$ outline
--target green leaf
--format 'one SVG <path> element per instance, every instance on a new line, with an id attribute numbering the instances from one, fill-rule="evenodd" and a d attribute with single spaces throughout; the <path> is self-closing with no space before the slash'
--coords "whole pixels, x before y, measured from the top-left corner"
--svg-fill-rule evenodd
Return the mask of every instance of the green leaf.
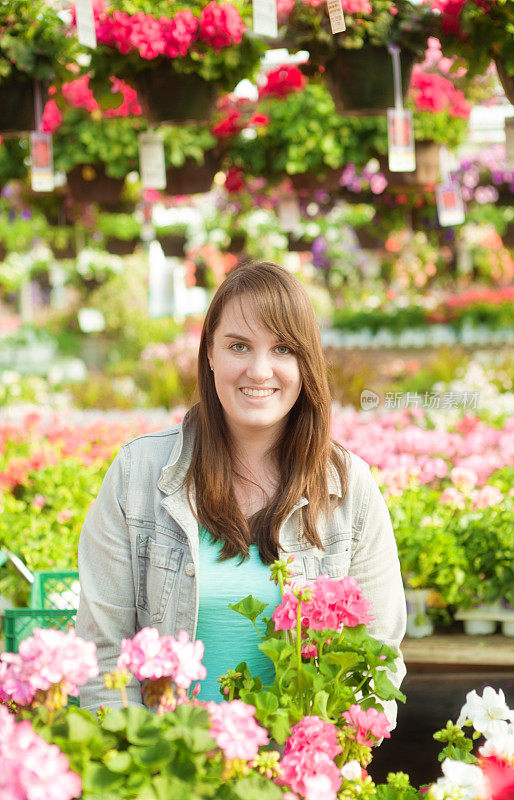
<path id="1" fill-rule="evenodd" d="M 284 744 L 290 734 L 292 723 L 289 717 L 289 713 L 284 709 L 278 709 L 273 716 L 269 724 L 269 728 L 271 736 L 278 744 Z"/>
<path id="2" fill-rule="evenodd" d="M 329 698 L 328 692 L 324 691 L 318 691 L 315 695 L 313 705 L 312 714 L 318 716 L 323 719 L 328 719 L 327 709 L 327 705 Z"/>
<path id="3" fill-rule="evenodd" d="M 138 748 L 133 746 L 129 747 L 129 752 L 135 762 L 143 766 L 151 768 L 152 771 L 157 771 L 163 765 L 169 762 L 174 757 L 174 750 L 170 742 L 163 739 L 160 739 L 152 745 Z"/>
<path id="4" fill-rule="evenodd" d="M 89 762 L 85 766 L 82 778 L 83 788 L 84 793 L 98 794 L 102 794 L 107 791 L 116 789 L 124 784 L 125 776 L 111 772 L 104 764 Z"/>
<path id="5" fill-rule="evenodd" d="M 268 604 L 262 602 L 250 595 L 247 596 L 247 597 L 235 604 L 228 603 L 228 607 L 245 617 L 254 622 L 268 605 Z"/>
<path id="6" fill-rule="evenodd" d="M 86 718 L 79 714 L 70 712 L 67 718 L 67 736 L 71 742 L 80 743 L 85 743 L 97 738 L 99 733 L 98 726 L 92 718 L 90 719 Z"/>
<path id="7" fill-rule="evenodd" d="M 322 655 L 321 659 L 325 661 L 329 664 L 334 664 L 341 670 L 349 671 L 361 660 L 357 654 L 350 652 L 330 652 L 325 655 Z"/>
<path id="8" fill-rule="evenodd" d="M 270 640 L 266 640 L 258 644 L 259 649 L 272 660 L 275 665 L 276 665 L 288 657 L 294 655 L 294 648 L 282 639 L 272 639 Z"/>
<path id="9" fill-rule="evenodd" d="M 375 694 L 382 700 L 397 699 L 405 703 L 406 697 L 400 690 L 395 687 L 388 677 L 386 672 L 382 670 L 378 670 L 374 676 L 374 686 Z"/>
<path id="10" fill-rule="evenodd" d="M 105 755 L 103 759 L 104 763 L 109 770 L 115 773 L 127 773 L 133 763 L 130 755 L 128 752 L 119 752 L 114 750 L 110 750 Z"/>

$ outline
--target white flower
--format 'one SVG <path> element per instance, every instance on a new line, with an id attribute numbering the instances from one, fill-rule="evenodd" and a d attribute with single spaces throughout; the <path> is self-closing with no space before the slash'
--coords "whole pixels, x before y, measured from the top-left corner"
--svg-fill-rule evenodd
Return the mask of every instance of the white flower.
<path id="1" fill-rule="evenodd" d="M 488 685 L 480 698 L 475 689 L 467 694 L 465 703 L 461 711 L 456 724 L 460 726 L 469 718 L 475 730 L 481 733 L 487 738 L 506 733 L 508 729 L 506 720 L 510 721 L 514 720 L 514 713 L 506 705 L 503 690 L 496 692 Z"/>
<path id="2" fill-rule="evenodd" d="M 453 760 L 446 758 L 441 765 L 444 777 L 439 779 L 430 789 L 430 797 L 434 800 L 444 800 L 448 798 L 455 800 L 484 800 L 487 796 L 487 789 L 485 779 L 481 769 L 477 766 Z"/>
<path id="3" fill-rule="evenodd" d="M 485 757 L 494 756 L 507 761 L 514 759 L 514 730 L 509 729 L 504 733 L 498 734 L 488 739 L 485 744 L 480 747 L 479 750 L 480 755 Z"/>
<path id="4" fill-rule="evenodd" d="M 343 777 L 347 780 L 351 781 L 355 781 L 360 780 L 362 775 L 362 771 L 361 766 L 357 760 L 353 760 L 343 765 L 341 769 L 341 773 Z"/>

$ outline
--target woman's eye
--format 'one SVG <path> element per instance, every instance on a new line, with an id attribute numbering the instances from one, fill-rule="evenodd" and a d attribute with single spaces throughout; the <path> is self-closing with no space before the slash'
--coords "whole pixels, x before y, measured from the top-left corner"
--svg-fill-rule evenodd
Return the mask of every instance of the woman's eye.
<path id="1" fill-rule="evenodd" d="M 284 345 L 280 345 L 275 348 L 277 353 L 281 355 L 285 355 L 291 353 L 291 352 L 290 348 Z"/>
<path id="2" fill-rule="evenodd" d="M 235 344 L 231 345 L 231 349 L 235 351 L 236 352 L 245 352 L 246 348 L 246 345 L 242 343 L 233 343 Z"/>

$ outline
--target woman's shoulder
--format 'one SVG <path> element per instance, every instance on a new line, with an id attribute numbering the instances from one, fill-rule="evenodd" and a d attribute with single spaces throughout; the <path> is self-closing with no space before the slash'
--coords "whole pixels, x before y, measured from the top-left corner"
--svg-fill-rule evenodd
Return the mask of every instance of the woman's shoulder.
<path id="1" fill-rule="evenodd" d="M 345 448 L 336 442 L 333 443 L 334 448 L 344 462 L 347 475 L 347 485 L 350 492 L 353 493 L 357 490 L 364 488 L 376 482 L 371 471 L 370 465 L 360 456 L 353 452 Z"/>
<path id="2" fill-rule="evenodd" d="M 126 442 L 122 446 L 121 451 L 127 459 L 138 464 L 151 462 L 162 467 L 179 456 L 183 443 L 182 423 L 171 427 L 142 434 Z"/>

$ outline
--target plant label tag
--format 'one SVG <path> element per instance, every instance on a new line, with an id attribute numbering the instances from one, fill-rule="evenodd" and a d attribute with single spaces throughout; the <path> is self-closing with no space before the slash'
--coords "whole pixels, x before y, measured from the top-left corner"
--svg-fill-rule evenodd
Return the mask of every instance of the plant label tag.
<path id="1" fill-rule="evenodd" d="M 390 172 L 412 172 L 416 169 L 414 136 L 412 112 L 401 108 L 391 108 L 387 110 L 388 130 L 388 164 Z"/>
<path id="2" fill-rule="evenodd" d="M 253 14 L 253 29 L 254 33 L 271 38 L 276 38 L 278 34 L 277 3 L 276 0 L 253 0 L 252 6 Z"/>
<path id="3" fill-rule="evenodd" d="M 345 31 L 346 27 L 341 0 L 327 0 L 327 6 L 329 14 L 331 29 L 332 34 L 337 34 Z"/>
<path id="4" fill-rule="evenodd" d="M 77 35 L 79 43 L 96 50 L 97 44 L 96 31 L 95 26 L 92 0 L 76 0 L 76 13 Z"/>
<path id="5" fill-rule="evenodd" d="M 285 197 L 280 200 L 277 207 L 277 211 L 281 229 L 285 232 L 290 232 L 296 229 L 300 222 L 300 208 L 298 198 L 294 196 Z"/>
<path id="6" fill-rule="evenodd" d="M 31 187 L 34 192 L 52 192 L 55 187 L 53 163 L 52 134 L 48 133 L 32 132 L 30 136 L 31 172 Z"/>
<path id="7" fill-rule="evenodd" d="M 164 189 L 166 186 L 164 147 L 163 141 L 157 134 L 149 132 L 144 132 L 139 135 L 139 154 L 141 181 L 143 189 Z"/>
<path id="8" fill-rule="evenodd" d="M 507 170 L 514 171 L 514 117 L 505 118 L 505 135 L 506 139 L 505 164 Z"/>
<path id="9" fill-rule="evenodd" d="M 459 185 L 454 182 L 450 181 L 441 184 L 436 187 L 436 199 L 438 218 L 439 223 L 442 227 L 458 225 L 464 223 L 465 219 L 464 207 Z"/>

